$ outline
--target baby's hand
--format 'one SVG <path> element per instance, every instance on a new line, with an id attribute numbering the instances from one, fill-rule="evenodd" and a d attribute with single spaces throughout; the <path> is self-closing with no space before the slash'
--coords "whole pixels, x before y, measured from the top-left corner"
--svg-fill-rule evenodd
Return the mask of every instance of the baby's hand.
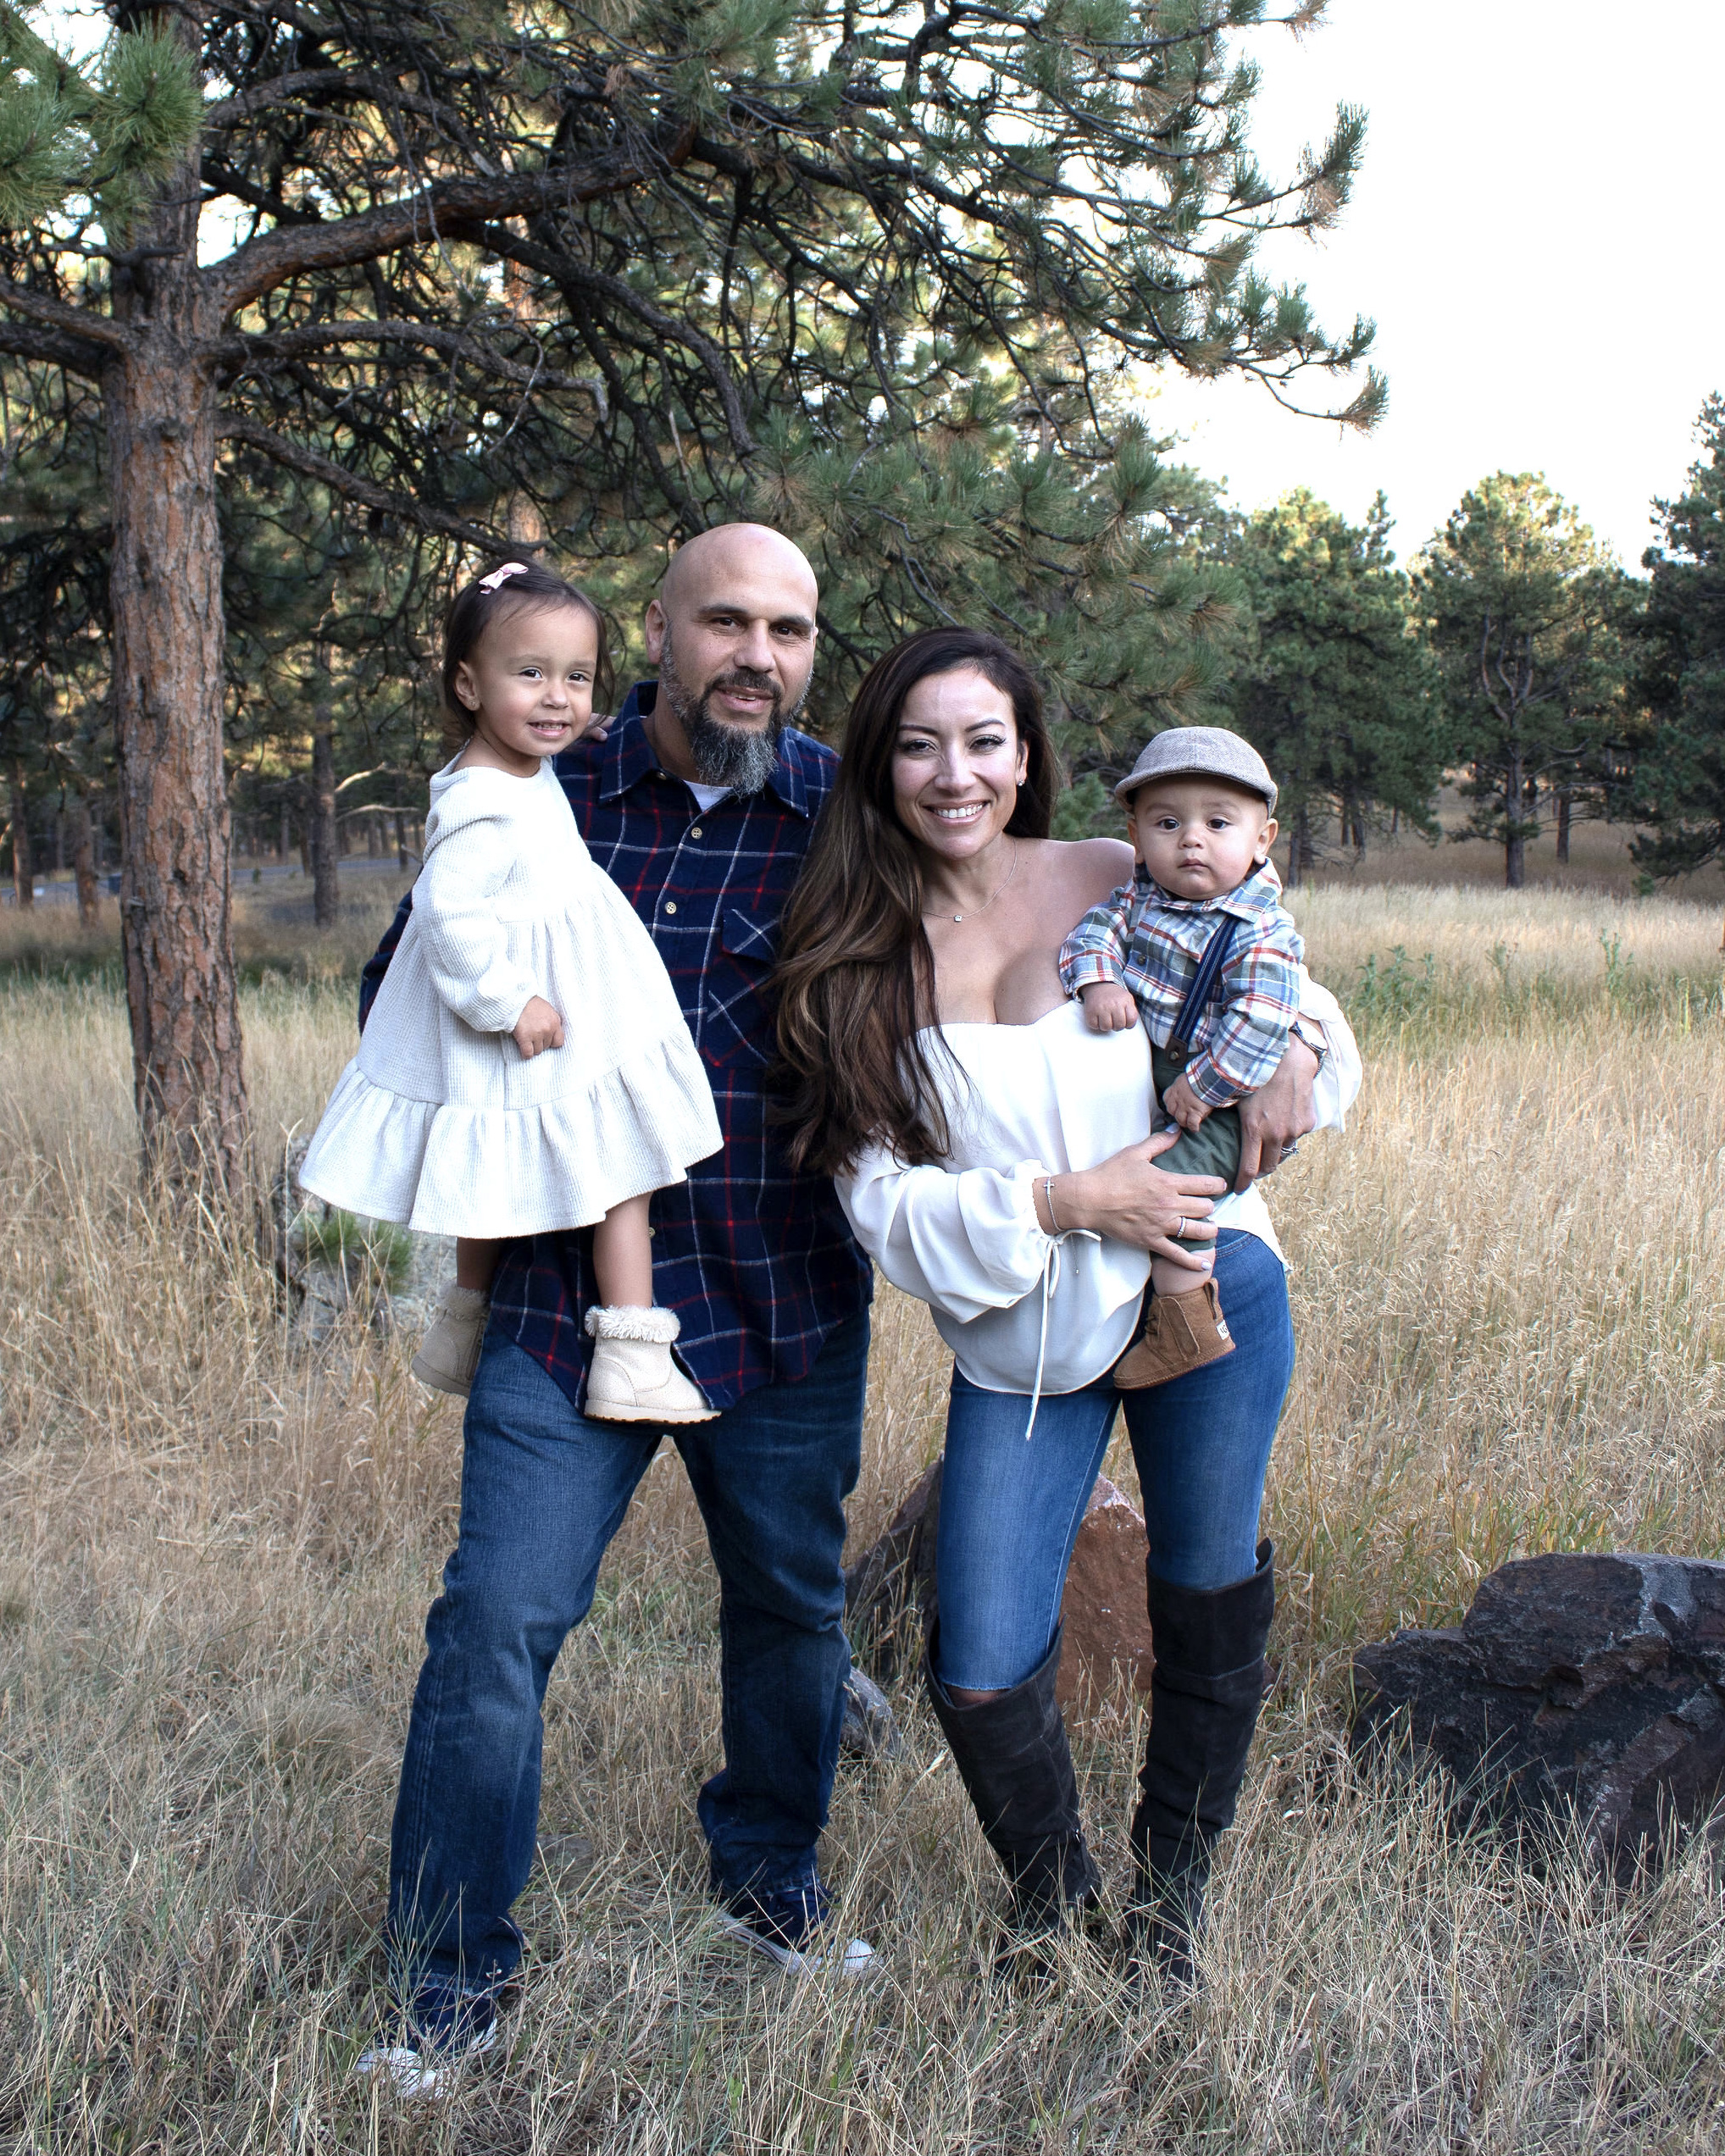
<path id="1" fill-rule="evenodd" d="M 1199 1099 L 1184 1072 L 1163 1095 L 1163 1105 L 1180 1128 L 1189 1133 L 1195 1133 L 1212 1111 Z"/>
<path id="2" fill-rule="evenodd" d="M 1085 984 L 1079 991 L 1087 1025 L 1092 1031 L 1103 1032 L 1128 1029 L 1139 1023 L 1139 1011 L 1134 999 L 1126 989 L 1116 983 L 1097 982 Z"/>
<path id="3" fill-rule="evenodd" d="M 526 1004 L 511 1032 L 523 1059 L 530 1059 L 544 1050 L 562 1048 L 566 1039 L 560 1014 L 544 999 L 535 995 Z"/>

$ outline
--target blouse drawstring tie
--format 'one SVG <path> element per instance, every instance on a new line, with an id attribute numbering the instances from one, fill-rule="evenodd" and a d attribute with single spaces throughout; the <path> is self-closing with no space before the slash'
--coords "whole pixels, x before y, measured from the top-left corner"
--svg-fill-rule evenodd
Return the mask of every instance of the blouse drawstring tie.
<path id="1" fill-rule="evenodd" d="M 1068 1229 L 1049 1239 L 1042 1266 L 1040 1321 L 1038 1353 L 1029 1415 L 1025 1433 L 1025 1442 L 1029 1442 L 1034 1428 L 1041 1396 L 1051 1299 L 1057 1290 L 1062 1268 L 1062 1245 L 1073 1238 L 1100 1244 L 1101 1237 L 1092 1230 Z"/>

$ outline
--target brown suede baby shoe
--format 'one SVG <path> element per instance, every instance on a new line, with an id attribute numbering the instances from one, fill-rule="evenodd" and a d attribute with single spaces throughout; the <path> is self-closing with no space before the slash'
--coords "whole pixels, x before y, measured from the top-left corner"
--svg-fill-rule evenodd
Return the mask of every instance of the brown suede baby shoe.
<path id="1" fill-rule="evenodd" d="M 1173 1296 L 1152 1294 L 1148 1302 L 1144 1326 L 1138 1338 L 1114 1369 L 1114 1383 L 1119 1389 L 1137 1389 L 1159 1385 L 1234 1351 L 1213 1278 L 1206 1279 L 1197 1287 Z"/>

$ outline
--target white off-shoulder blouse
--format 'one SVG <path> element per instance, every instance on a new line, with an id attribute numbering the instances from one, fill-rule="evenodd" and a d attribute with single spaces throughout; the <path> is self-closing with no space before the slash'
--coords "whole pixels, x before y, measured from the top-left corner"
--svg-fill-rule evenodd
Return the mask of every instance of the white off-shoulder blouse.
<path id="1" fill-rule="evenodd" d="M 836 1187 L 857 1238 L 890 1282 L 927 1303 L 963 1375 L 985 1390 L 1058 1394 L 1080 1389 L 1107 1372 L 1129 1344 L 1150 1267 L 1146 1253 L 1112 1239 L 1046 1233 L 1035 1216 L 1034 1186 L 1042 1177 L 1092 1167 L 1151 1133 L 1151 1045 L 1142 1027 L 1107 1034 L 1090 1032 L 1075 1000 L 1029 1025 L 952 1023 L 940 1029 L 946 1054 L 935 1062 L 951 1134 L 951 1157 L 943 1164 L 907 1167 L 885 1148 L 872 1148 Z M 1300 1016 L 1322 1028 L 1327 1049 L 1313 1087 L 1319 1127 L 1340 1129 L 1362 1078 L 1358 1048 L 1334 996 L 1302 971 Z M 1281 1255 L 1261 1188 L 1220 1198 L 1211 1217 L 1219 1227 L 1254 1233 Z"/>

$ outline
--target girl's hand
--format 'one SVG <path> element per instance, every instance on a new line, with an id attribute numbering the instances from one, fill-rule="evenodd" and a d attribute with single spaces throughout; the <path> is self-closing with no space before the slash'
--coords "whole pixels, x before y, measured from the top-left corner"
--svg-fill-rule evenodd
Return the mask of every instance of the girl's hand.
<path id="1" fill-rule="evenodd" d="M 511 1034 L 523 1058 L 530 1060 L 544 1050 L 563 1048 L 566 1038 L 560 1014 L 544 999 L 535 995 L 526 1003 Z"/>
<path id="2" fill-rule="evenodd" d="M 1060 1229 L 1086 1228 L 1189 1266 L 1194 1264 L 1193 1244 L 1213 1241 L 1217 1232 L 1207 1217 L 1227 1184 L 1218 1177 L 1168 1174 L 1154 1165 L 1156 1157 L 1178 1141 L 1175 1133 L 1165 1132 L 1121 1151 L 1095 1168 L 1053 1178 L 1053 1205 Z M 1034 1188 L 1040 1217 L 1044 1204 L 1040 1178 Z M 1184 1239 L 1177 1239 L 1174 1230 L 1184 1228 Z"/>

